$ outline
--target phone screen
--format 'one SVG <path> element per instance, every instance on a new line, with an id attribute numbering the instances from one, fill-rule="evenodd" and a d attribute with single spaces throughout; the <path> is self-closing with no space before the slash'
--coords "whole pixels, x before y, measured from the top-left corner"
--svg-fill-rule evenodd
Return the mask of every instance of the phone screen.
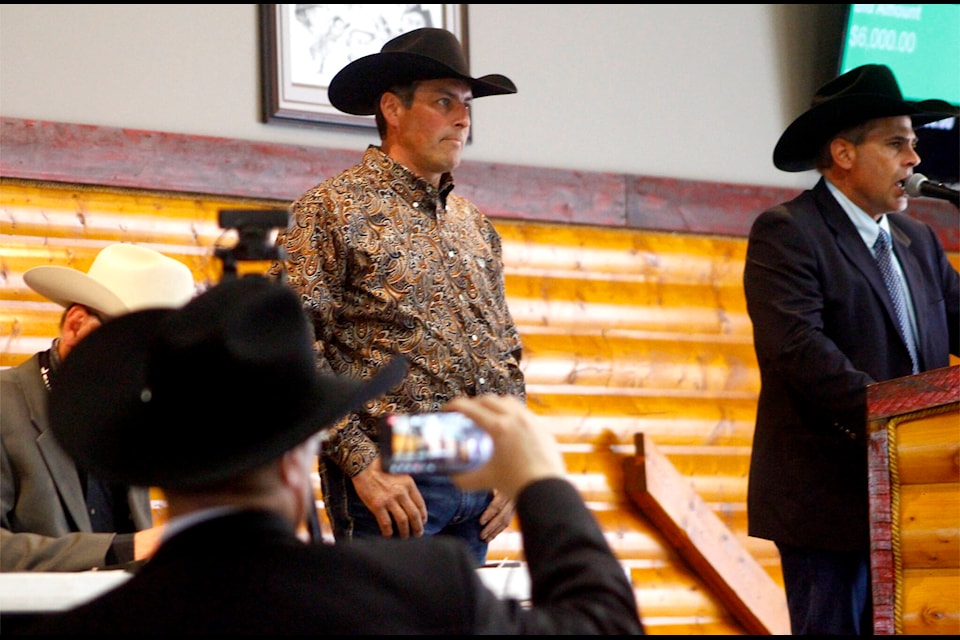
<path id="1" fill-rule="evenodd" d="M 468 418 L 456 411 L 419 414 L 390 414 L 384 417 L 381 430 L 381 445 L 382 467 L 389 473 L 427 474 L 442 475 L 463 472 L 477 467 L 488 461 L 493 450 L 493 444 L 489 435 Z"/>

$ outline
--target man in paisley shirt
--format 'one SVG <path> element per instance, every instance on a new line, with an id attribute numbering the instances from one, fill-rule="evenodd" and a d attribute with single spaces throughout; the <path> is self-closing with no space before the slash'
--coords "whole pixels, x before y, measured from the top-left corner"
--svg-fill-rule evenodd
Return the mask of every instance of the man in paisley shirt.
<path id="1" fill-rule="evenodd" d="M 470 133 L 472 99 L 517 92 L 514 83 L 500 74 L 472 78 L 458 38 L 444 29 L 425 28 L 407 32 L 385 44 L 379 53 L 353 60 L 332 79 L 327 94 L 337 109 L 354 115 L 374 115 L 382 144 L 369 146 L 359 163 L 309 190 L 293 203 L 291 224 L 278 240 L 286 253 L 283 264 L 272 265 L 275 276 L 284 268 L 288 284 L 298 292 L 315 326 L 317 358 L 322 369 L 359 378 L 369 378 L 399 352 L 411 361 L 410 373 L 399 386 L 340 423 L 322 447 L 319 463 L 325 506 L 337 542 L 355 537 L 449 535 L 464 539 L 481 565 L 485 560 L 489 541 L 511 524 L 515 505 L 497 493 L 462 491 L 445 476 L 388 474 L 382 469 L 378 446 L 379 420 L 385 413 L 435 413 L 450 399 L 491 393 L 525 398 L 524 376 L 520 368 L 521 342 L 505 300 L 500 237 L 488 219 L 470 202 L 454 193 L 453 170 L 458 166 Z"/>

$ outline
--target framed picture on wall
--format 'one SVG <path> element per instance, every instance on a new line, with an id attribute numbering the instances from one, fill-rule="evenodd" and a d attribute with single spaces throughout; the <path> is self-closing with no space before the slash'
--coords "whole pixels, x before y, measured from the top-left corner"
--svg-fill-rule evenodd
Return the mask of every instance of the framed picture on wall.
<path id="1" fill-rule="evenodd" d="M 375 128 L 374 116 L 358 116 L 342 113 L 330 104 L 326 90 L 334 75 L 348 63 L 360 57 L 378 52 L 387 41 L 407 31 L 426 26 L 444 28 L 455 33 L 467 52 L 466 4 L 260 4 L 259 8 L 262 92 L 262 114 L 264 122 L 294 122 L 312 124 Z"/>

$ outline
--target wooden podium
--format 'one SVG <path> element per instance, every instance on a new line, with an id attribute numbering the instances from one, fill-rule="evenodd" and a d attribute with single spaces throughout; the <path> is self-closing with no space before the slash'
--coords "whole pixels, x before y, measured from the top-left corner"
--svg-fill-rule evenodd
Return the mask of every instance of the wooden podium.
<path id="1" fill-rule="evenodd" d="M 867 392 L 868 449 L 871 533 L 871 563 L 875 635 L 960 635 L 960 364 L 868 386 Z"/>

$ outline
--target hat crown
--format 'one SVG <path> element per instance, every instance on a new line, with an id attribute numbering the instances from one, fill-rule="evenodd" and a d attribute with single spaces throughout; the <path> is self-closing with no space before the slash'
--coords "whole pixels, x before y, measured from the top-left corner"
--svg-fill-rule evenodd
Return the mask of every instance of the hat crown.
<path id="1" fill-rule="evenodd" d="M 107 246 L 96 257 L 87 274 L 117 296 L 127 312 L 149 308 L 182 306 L 193 296 L 195 289 L 192 273 L 185 264 L 150 249 L 126 243 Z M 106 308 L 105 313 L 113 314 Z"/>
<path id="2" fill-rule="evenodd" d="M 192 298 L 196 290 L 192 272 L 185 264 L 152 249 L 128 243 L 117 243 L 106 246 L 98 253 L 86 274 L 69 266 L 43 265 L 27 270 L 23 277 L 26 284 L 36 292 L 64 307 L 79 304 L 94 310 L 108 317 L 115 317 L 132 311 L 150 308 L 169 308 L 182 306 Z"/>
<path id="3" fill-rule="evenodd" d="M 469 66 L 462 47 L 454 34 L 444 29 L 425 27 L 404 33 L 389 41 L 382 48 L 380 53 L 396 53 L 416 55 L 424 57 L 444 65 L 460 76 L 469 77 Z"/>
<path id="4" fill-rule="evenodd" d="M 188 398 L 195 397 L 197 404 L 203 407 L 203 397 L 213 391 L 246 399 L 257 398 L 280 400 L 274 410 L 280 413 L 305 405 L 309 397 L 309 389 L 316 384 L 317 372 L 312 346 L 311 331 L 295 294 L 286 288 L 275 286 L 261 278 L 245 278 L 219 284 L 161 323 L 150 350 L 147 375 L 152 394 L 159 399 L 174 398 L 180 400 L 163 406 L 177 407 Z"/>
<path id="5" fill-rule="evenodd" d="M 902 99 L 902 94 L 898 84 L 891 70 L 887 66 L 876 64 L 868 64 L 857 68 L 850 72 L 842 75 L 822 86 L 815 94 L 811 101 L 811 108 L 830 101 L 850 96 L 876 96 L 898 101 Z"/>

